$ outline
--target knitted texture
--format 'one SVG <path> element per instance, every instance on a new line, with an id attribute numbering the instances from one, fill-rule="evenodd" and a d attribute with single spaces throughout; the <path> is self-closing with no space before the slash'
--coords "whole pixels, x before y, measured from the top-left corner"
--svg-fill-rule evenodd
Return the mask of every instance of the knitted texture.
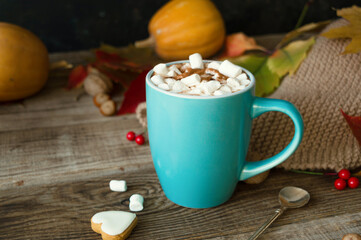
<path id="1" fill-rule="evenodd" d="M 361 149 L 356 139 L 352 134 L 345 120 L 340 112 L 341 107 L 348 114 L 354 116 L 361 116 L 361 53 L 341 55 L 345 47 L 350 41 L 346 39 L 332 40 L 319 36 L 307 57 L 302 63 L 295 75 L 286 77 L 280 86 L 270 97 L 287 100 L 297 107 L 303 118 L 305 129 L 302 142 L 294 154 L 282 164 L 278 166 L 287 169 L 296 169 L 307 170 L 322 169 L 339 170 L 344 167 L 351 169 L 361 166 Z M 258 160 L 267 158 L 279 152 L 289 143 L 293 136 L 294 128 L 292 121 L 285 114 L 272 112 L 263 115 L 254 120 L 248 158 L 250 160 Z M 346 20 L 339 20 L 329 25 L 324 31 L 348 24 Z M 254 159 L 255 151 L 260 157 Z"/>

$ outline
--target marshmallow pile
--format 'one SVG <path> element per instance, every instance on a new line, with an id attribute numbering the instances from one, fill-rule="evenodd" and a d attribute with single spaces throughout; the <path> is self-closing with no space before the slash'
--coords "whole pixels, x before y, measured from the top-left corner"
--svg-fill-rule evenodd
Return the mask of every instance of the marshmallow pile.
<path id="1" fill-rule="evenodd" d="M 220 63 L 217 61 L 213 61 L 208 63 L 204 63 L 202 57 L 198 52 L 189 56 L 189 63 L 180 64 L 176 64 L 169 66 L 163 63 L 158 64 L 153 68 L 154 72 L 153 76 L 151 78 L 152 83 L 164 90 L 176 93 L 192 95 L 207 96 L 215 96 L 224 95 L 239 91 L 247 87 L 251 82 L 246 73 L 242 70 L 243 69 L 227 60 Z"/>

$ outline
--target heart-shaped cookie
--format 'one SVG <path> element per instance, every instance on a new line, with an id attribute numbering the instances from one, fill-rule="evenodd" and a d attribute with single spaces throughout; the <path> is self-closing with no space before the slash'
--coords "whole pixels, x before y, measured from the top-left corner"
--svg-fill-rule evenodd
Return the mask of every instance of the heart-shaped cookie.
<path id="1" fill-rule="evenodd" d="M 137 219 L 136 214 L 123 211 L 106 211 L 100 212 L 95 214 L 91 219 L 91 226 L 94 231 L 102 235 L 102 240 L 122 240 L 127 238 L 137 223 Z"/>

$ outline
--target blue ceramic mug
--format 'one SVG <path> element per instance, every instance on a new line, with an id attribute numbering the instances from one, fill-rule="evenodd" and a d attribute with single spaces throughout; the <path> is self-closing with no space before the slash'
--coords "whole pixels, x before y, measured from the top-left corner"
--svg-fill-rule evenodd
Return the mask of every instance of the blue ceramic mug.
<path id="1" fill-rule="evenodd" d="M 252 82 L 244 89 L 228 95 L 214 96 L 194 96 L 175 93 L 163 90 L 154 85 L 150 80 L 153 70 L 146 75 L 146 96 L 149 142 L 154 165 L 163 190 L 168 199 L 179 205 L 192 208 L 208 208 L 222 204 L 232 196 L 238 181 L 244 180 L 270 169 L 286 160 L 297 148 L 301 141 L 303 133 L 303 123 L 301 115 L 291 103 L 283 100 L 261 98 L 254 96 L 255 88 L 255 78 L 248 70 L 244 69 Z M 250 140 L 253 119 L 268 111 L 278 111 L 287 114 L 292 120 L 295 126 L 295 135 L 287 147 L 273 157 L 257 162 L 249 162 L 245 160 Z M 170 62 L 166 65 L 188 62 L 188 61 Z"/>

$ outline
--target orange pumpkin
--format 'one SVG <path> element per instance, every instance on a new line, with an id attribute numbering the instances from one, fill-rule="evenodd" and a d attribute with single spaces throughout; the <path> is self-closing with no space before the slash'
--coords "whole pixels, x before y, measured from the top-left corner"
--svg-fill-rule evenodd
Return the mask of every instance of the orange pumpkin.
<path id="1" fill-rule="evenodd" d="M 221 15 L 213 3 L 208 0 L 172 0 L 162 7 L 152 18 L 148 27 L 151 37 L 147 40 L 136 43 L 136 46 L 144 46 L 143 43 L 155 42 L 155 48 L 158 55 L 163 59 L 170 60 L 184 59 L 194 53 L 199 53 L 205 58 L 212 56 L 222 47 L 225 37 L 225 29 L 224 22 Z"/>
<path id="2" fill-rule="evenodd" d="M 12 24 L 0 22 L 0 102 L 7 101 L 16 100 L 24 98 L 34 94 L 42 88 L 46 82 L 49 70 L 49 61 L 47 49 L 40 39 L 28 30 Z"/>

